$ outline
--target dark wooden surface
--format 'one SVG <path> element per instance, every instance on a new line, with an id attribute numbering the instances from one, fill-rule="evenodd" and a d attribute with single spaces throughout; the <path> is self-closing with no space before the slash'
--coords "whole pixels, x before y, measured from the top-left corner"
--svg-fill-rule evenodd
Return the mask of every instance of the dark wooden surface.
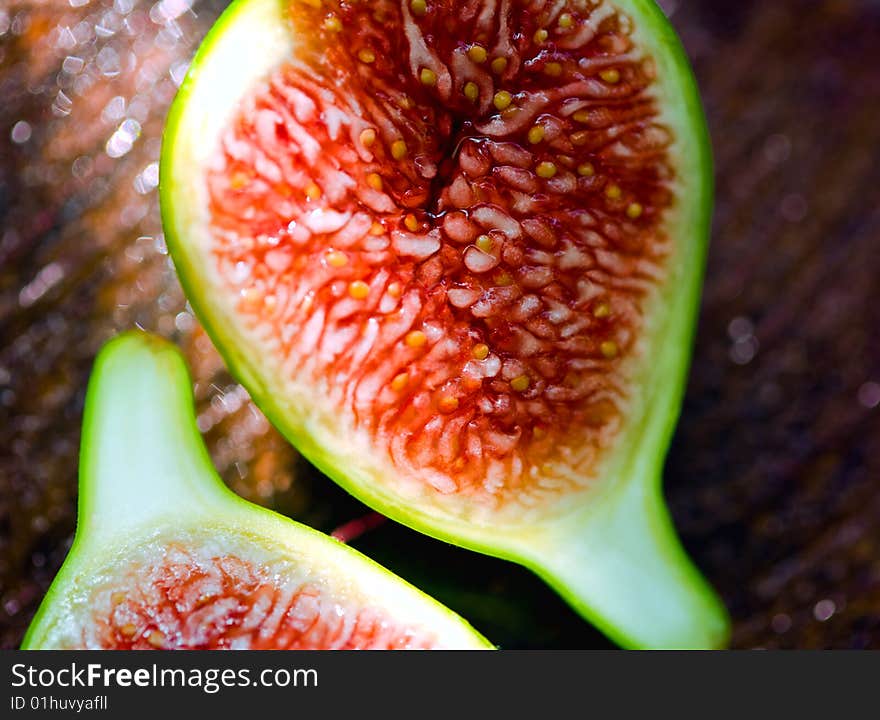
<path id="1" fill-rule="evenodd" d="M 875 0 L 666 1 L 694 63 L 708 112 L 717 163 L 717 208 L 704 298 L 687 400 L 667 465 L 667 493 L 686 544 L 722 594 L 735 619 L 735 647 L 880 647 L 880 283 L 880 4 Z M 68 548 L 74 527 L 77 447 L 84 388 L 96 349 L 114 332 L 137 324 L 175 339 L 193 364 L 202 427 L 223 477 L 240 493 L 327 531 L 365 510 L 308 466 L 278 437 L 227 374 L 189 312 L 165 253 L 153 187 L 164 113 L 193 48 L 224 4 L 219 0 L 200 0 L 176 18 L 169 17 L 170 2 L 92 0 L 87 5 L 13 0 L 0 5 L 0 647 L 15 647 Z M 604 641 L 525 570 L 436 542 L 388 523 L 355 544 L 460 611 L 503 647 L 603 647 Z M 125 117 L 134 118 L 114 139 L 111 159 L 104 147 Z"/>

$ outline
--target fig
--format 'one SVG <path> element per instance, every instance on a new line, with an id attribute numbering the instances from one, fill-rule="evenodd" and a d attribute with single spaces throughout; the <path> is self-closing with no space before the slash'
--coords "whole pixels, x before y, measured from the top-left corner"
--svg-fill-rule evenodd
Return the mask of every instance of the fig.
<path id="1" fill-rule="evenodd" d="M 78 525 L 71 550 L 36 614 L 22 645 L 26 649 L 412 649 L 445 648 L 479 649 L 492 647 L 457 615 L 353 549 L 310 528 L 241 499 L 224 485 L 212 464 L 197 428 L 187 369 L 179 352 L 171 343 L 145 333 L 133 332 L 113 338 L 100 352 L 88 387 L 81 447 Z"/>
<path id="2" fill-rule="evenodd" d="M 666 17 L 651 0 L 236 0 L 203 41 L 169 114 L 160 169 L 160 195 L 166 238 L 188 299 L 230 367 L 274 424 L 324 473 L 377 510 L 428 535 L 529 566 L 614 641 L 626 647 L 719 647 L 726 643 L 728 622 L 724 608 L 681 547 L 661 493 L 661 468 L 683 395 L 712 209 L 711 161 L 704 116 L 687 59 Z"/>

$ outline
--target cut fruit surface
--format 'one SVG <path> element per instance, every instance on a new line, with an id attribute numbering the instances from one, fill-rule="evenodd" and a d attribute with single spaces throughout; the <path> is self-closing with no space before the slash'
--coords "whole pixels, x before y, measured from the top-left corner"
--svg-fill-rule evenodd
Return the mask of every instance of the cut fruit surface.
<path id="1" fill-rule="evenodd" d="M 479 505 L 508 515 L 543 506 L 593 483 L 600 452 L 615 437 L 627 399 L 624 359 L 631 353 L 642 322 L 642 300 L 663 275 L 669 237 L 662 223 L 675 181 L 667 151 L 672 142 L 651 89 L 655 65 L 633 43 L 629 21 L 609 3 L 536 12 L 520 4 L 490 5 L 437 2 L 421 15 L 398 3 L 320 5 L 292 2 L 288 22 L 307 42 L 249 93 L 221 140 L 222 152 L 208 174 L 214 262 L 245 324 L 273 341 L 289 376 L 323 384 L 330 404 L 396 468 L 392 477 L 431 497 L 447 494 Z"/>
<path id="2" fill-rule="evenodd" d="M 79 522 L 74 545 L 25 638 L 24 648 L 97 649 L 393 649 L 486 648 L 490 645 L 453 613 L 355 551 L 315 531 L 244 501 L 225 488 L 211 465 L 196 428 L 187 374 L 177 350 L 163 341 L 140 333 L 121 336 L 101 351 L 89 389 L 82 445 Z"/>
<path id="3" fill-rule="evenodd" d="M 331 573 L 304 571 L 303 563 L 294 563 L 275 552 L 241 551 L 252 543 L 246 538 L 223 537 L 222 541 L 178 533 L 172 542 L 154 542 L 107 568 L 81 600 L 89 609 L 84 622 L 65 624 L 57 639 L 62 647 L 128 649 L 428 649 L 440 646 L 443 641 L 431 629 L 397 623 L 390 612 L 367 603 L 358 594 L 325 589 L 335 583 Z M 237 554 L 229 554 L 230 545 Z"/>
<path id="4" fill-rule="evenodd" d="M 662 217 L 671 200 L 674 177 L 667 151 L 671 141 L 652 92 L 653 62 L 636 50 L 626 18 L 607 3 L 575 13 L 534 12 L 518 3 L 498 10 L 506 26 L 499 27 L 491 6 L 473 3 L 457 14 L 458 3 L 437 2 L 423 16 L 396 2 L 313 6 L 293 2 L 289 21 L 308 42 L 249 94 L 222 140 L 222 154 L 208 175 L 215 262 L 241 317 L 255 332 L 274 339 L 290 376 L 323 383 L 330 402 L 395 465 L 394 478 L 498 510 L 542 506 L 595 481 L 599 453 L 615 435 L 628 397 L 623 360 L 631 353 L 642 322 L 642 300 L 663 275 L 668 239 Z"/>
<path id="5" fill-rule="evenodd" d="M 670 26 L 652 1 L 638 0 L 377 2 L 240 0 L 221 18 L 200 51 L 170 115 L 163 155 L 161 192 L 167 239 L 189 298 L 229 364 L 267 414 L 310 459 L 350 491 L 397 520 L 459 544 L 525 563 L 544 576 L 582 611 L 624 644 L 719 644 L 725 635 L 723 611 L 683 555 L 663 509 L 658 476 L 681 396 L 703 263 L 712 189 L 705 129 L 690 70 Z M 646 617 L 624 629 L 630 609 L 602 608 L 580 569 L 622 543 L 609 532 L 583 546 L 584 532 L 636 494 L 636 485 L 649 509 L 629 513 L 642 543 L 632 568 L 637 580 L 639 562 L 661 562 L 662 571 L 641 578 L 670 578 L 675 628 L 652 636 Z M 262 51 L 255 64 L 238 61 L 258 36 Z"/>

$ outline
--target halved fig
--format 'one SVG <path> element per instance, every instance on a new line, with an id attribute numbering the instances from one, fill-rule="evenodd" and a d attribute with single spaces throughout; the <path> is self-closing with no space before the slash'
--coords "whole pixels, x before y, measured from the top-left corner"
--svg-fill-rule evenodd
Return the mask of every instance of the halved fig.
<path id="1" fill-rule="evenodd" d="M 183 359 L 171 344 L 143 333 L 129 333 L 112 340 L 99 355 L 88 390 L 81 448 L 79 518 L 74 543 L 24 639 L 24 649 L 418 649 L 441 648 L 484 649 L 491 646 L 458 616 L 353 549 L 314 530 L 241 499 L 225 487 L 213 467 L 196 425 L 189 378 Z"/>
<path id="2" fill-rule="evenodd" d="M 192 305 L 230 366 L 268 416 L 313 463 L 359 498 L 390 517 L 436 537 L 528 565 L 619 644 L 635 647 L 718 647 L 726 642 L 726 612 L 680 547 L 662 498 L 661 469 L 683 391 L 703 268 L 711 201 L 710 158 L 703 116 L 688 62 L 669 23 L 651 0 L 238 0 L 224 13 L 200 48 L 169 116 L 161 166 L 161 196 L 167 241 Z"/>

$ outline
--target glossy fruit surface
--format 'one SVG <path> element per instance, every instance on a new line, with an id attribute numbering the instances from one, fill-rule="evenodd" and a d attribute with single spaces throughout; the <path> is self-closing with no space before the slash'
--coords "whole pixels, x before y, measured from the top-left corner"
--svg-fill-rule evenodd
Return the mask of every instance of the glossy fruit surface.
<path id="1" fill-rule="evenodd" d="M 206 38 L 171 112 L 163 151 L 161 192 L 167 239 L 188 297 L 229 364 L 270 418 L 312 462 L 354 494 L 391 517 L 437 537 L 527 565 L 553 585 L 570 603 L 622 645 L 642 647 L 716 647 L 726 640 L 726 614 L 678 545 L 659 490 L 662 461 L 677 414 L 689 357 L 710 213 L 711 175 L 704 121 L 689 68 L 674 33 L 651 1 L 351 3 L 238 0 Z M 256 43 L 261 53 L 240 61 Z"/>
<path id="2" fill-rule="evenodd" d="M 100 352 L 88 391 L 81 452 L 79 520 L 74 544 L 24 639 L 24 649 L 388 649 L 485 648 L 492 647 L 455 614 L 352 549 L 320 533 L 243 500 L 227 489 L 215 472 L 196 426 L 188 374 L 179 352 L 167 342 L 143 333 L 128 333 L 113 340 Z"/>

